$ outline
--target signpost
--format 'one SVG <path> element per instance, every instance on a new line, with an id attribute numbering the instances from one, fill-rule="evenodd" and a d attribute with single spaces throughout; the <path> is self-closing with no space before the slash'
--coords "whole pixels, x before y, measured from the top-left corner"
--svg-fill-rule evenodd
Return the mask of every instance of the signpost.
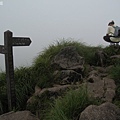
<path id="1" fill-rule="evenodd" d="M 31 42 L 30 38 L 17 37 L 13 37 L 12 42 L 12 46 L 29 46 Z"/>
<path id="2" fill-rule="evenodd" d="M 5 47 L 2 45 L 0 45 L 0 52 L 1 54 L 5 54 L 6 52 Z"/>
<path id="3" fill-rule="evenodd" d="M 31 42 L 30 38 L 22 37 L 13 37 L 13 33 L 11 31 L 8 31 L 4 32 L 4 45 L 0 45 L 0 52 L 1 54 L 5 54 L 5 58 L 6 72 L 7 87 L 8 103 L 9 111 L 14 110 L 12 109 L 16 107 L 16 100 L 15 89 L 14 74 L 14 69 L 13 54 L 13 46 L 28 46 L 32 43 Z"/>

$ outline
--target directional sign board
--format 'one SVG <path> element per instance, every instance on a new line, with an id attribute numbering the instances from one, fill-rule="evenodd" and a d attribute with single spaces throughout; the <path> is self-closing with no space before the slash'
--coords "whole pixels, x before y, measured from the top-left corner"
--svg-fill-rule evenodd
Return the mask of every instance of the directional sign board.
<path id="1" fill-rule="evenodd" d="M 5 48 L 3 45 L 0 45 L 0 52 L 1 54 L 5 54 L 6 53 Z"/>
<path id="2" fill-rule="evenodd" d="M 0 45 L 0 52 L 1 54 L 5 54 L 5 58 L 6 72 L 7 89 L 8 101 L 8 107 L 9 111 L 12 111 L 16 106 L 16 100 L 15 89 L 14 74 L 14 70 L 13 55 L 13 46 L 28 46 L 32 43 L 31 42 L 30 38 L 26 37 L 13 37 L 13 33 L 12 32 L 8 30 L 9 31 L 4 32 L 4 45 Z"/>
<path id="3" fill-rule="evenodd" d="M 32 43 L 31 42 L 30 38 L 24 37 L 12 37 L 12 46 L 28 46 Z"/>

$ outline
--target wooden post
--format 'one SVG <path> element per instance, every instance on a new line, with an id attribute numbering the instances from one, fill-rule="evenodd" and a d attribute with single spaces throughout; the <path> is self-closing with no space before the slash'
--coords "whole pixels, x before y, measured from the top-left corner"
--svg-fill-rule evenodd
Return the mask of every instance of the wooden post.
<path id="1" fill-rule="evenodd" d="M 6 71 L 7 88 L 8 101 L 8 105 L 9 111 L 11 111 L 15 108 L 16 104 L 16 100 L 15 89 L 14 76 L 14 72 L 13 57 L 13 52 L 12 41 L 12 37 L 13 35 L 11 31 L 7 31 L 5 32 L 4 33 L 4 45 L 6 50 L 5 57 Z"/>
<path id="2" fill-rule="evenodd" d="M 15 107 L 16 109 L 16 102 L 15 87 L 14 74 L 13 53 L 13 46 L 29 46 L 31 43 L 31 39 L 28 37 L 13 37 L 13 33 L 12 32 L 8 30 L 9 31 L 4 32 L 4 45 L 0 45 L 0 52 L 1 54 L 5 54 L 5 58 L 6 72 L 7 89 L 8 101 L 8 107 L 9 111 L 12 111 Z"/>

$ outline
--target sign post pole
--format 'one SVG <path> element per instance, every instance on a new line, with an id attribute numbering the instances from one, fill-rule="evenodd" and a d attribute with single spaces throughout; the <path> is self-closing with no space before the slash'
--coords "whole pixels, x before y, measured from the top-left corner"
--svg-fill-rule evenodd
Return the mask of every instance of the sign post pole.
<path id="1" fill-rule="evenodd" d="M 15 109 L 16 103 L 15 88 L 14 77 L 14 71 L 13 58 L 13 54 L 12 39 L 12 34 L 13 36 L 12 32 L 8 31 L 4 32 L 4 44 L 6 51 L 5 58 L 6 72 L 7 87 L 8 102 L 8 105 L 9 111 L 13 110 L 14 107 Z"/>

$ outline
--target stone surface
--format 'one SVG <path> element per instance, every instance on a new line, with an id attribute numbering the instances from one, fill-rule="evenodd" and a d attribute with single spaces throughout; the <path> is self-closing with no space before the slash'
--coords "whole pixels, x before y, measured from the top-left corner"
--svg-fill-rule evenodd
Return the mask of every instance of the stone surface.
<path id="1" fill-rule="evenodd" d="M 109 58 L 120 58 L 120 55 L 114 55 Z"/>
<path id="2" fill-rule="evenodd" d="M 35 102 L 37 100 L 33 97 L 38 96 L 40 98 L 44 96 L 45 95 L 46 95 L 50 98 L 55 98 L 59 96 L 60 94 L 61 96 L 61 93 L 65 92 L 67 90 L 72 86 L 70 85 L 64 85 L 60 86 L 62 85 L 57 85 L 55 86 L 50 88 L 46 88 L 39 90 L 41 91 L 36 91 L 33 96 L 28 99 L 27 104 L 31 104 Z"/>
<path id="3" fill-rule="evenodd" d="M 97 65 L 99 66 L 103 66 L 102 67 L 106 65 L 106 58 L 108 57 L 106 53 L 102 50 L 97 50 L 95 54 L 95 57 L 97 61 Z"/>
<path id="4" fill-rule="evenodd" d="M 16 112 L 11 112 L 4 114 L 0 116 L 0 120 L 40 120 L 38 118 L 29 111 L 20 111 Z"/>
<path id="5" fill-rule="evenodd" d="M 75 67 L 76 67 L 76 69 L 78 69 L 78 67 L 75 66 L 79 66 L 79 69 L 83 69 L 84 60 L 83 57 L 80 56 L 80 55 L 77 53 L 76 48 L 72 46 L 69 46 L 62 49 L 54 58 L 51 64 L 52 64 L 52 66 L 56 67 L 57 69 L 72 69 L 72 68 L 75 69 Z"/>
<path id="6" fill-rule="evenodd" d="M 120 109 L 118 107 L 111 103 L 107 102 L 108 103 L 105 103 L 99 106 L 93 105 L 88 106 L 81 114 L 79 120 L 120 120 Z"/>
<path id="7" fill-rule="evenodd" d="M 77 82 L 81 80 L 83 76 L 84 67 L 83 64 L 84 66 L 84 61 L 83 57 L 80 56 L 76 50 L 76 48 L 72 46 L 68 46 L 64 48 L 56 55 L 51 63 L 51 65 L 55 71 L 53 75 L 54 75 L 54 79 L 56 82 L 56 84 L 68 84 Z"/>
<path id="8" fill-rule="evenodd" d="M 87 88 L 89 95 L 95 98 L 97 98 L 107 102 L 112 102 L 113 99 L 115 95 L 116 86 L 114 80 L 107 77 L 103 77 L 103 73 L 101 71 L 101 73 L 95 70 L 94 70 L 90 72 L 86 82 Z M 106 74 L 105 76 L 107 76 Z"/>
<path id="9" fill-rule="evenodd" d="M 73 70 L 63 70 L 55 72 L 54 77 L 55 75 L 54 80 L 55 80 L 57 84 L 61 84 L 62 85 L 74 83 L 75 85 L 76 82 L 80 82 L 82 78 L 82 75 L 78 73 Z"/>

